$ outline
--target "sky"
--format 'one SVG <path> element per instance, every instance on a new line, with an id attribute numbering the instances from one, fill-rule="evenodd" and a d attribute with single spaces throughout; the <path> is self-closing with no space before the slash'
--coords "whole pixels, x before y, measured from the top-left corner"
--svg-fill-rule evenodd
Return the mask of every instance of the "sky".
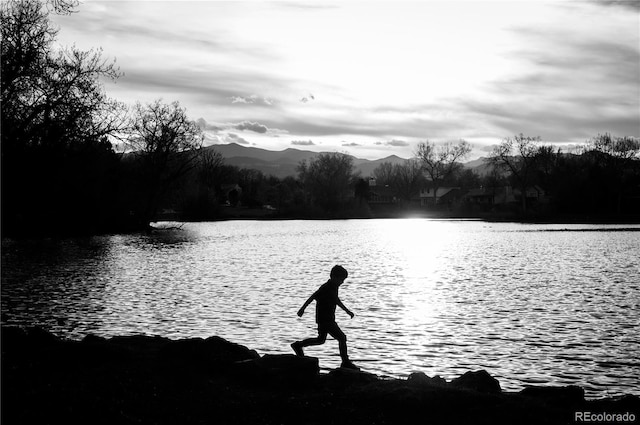
<path id="1" fill-rule="evenodd" d="M 73 15 L 51 17 L 59 29 L 58 42 L 85 50 L 101 47 L 105 58 L 114 58 L 124 75 L 115 82 L 104 82 L 108 96 L 132 105 L 162 98 L 166 103 L 178 100 L 189 116 L 205 130 L 205 145 L 234 143 L 271 150 L 291 148 L 347 153 L 360 158 L 377 159 L 392 155 L 408 158 L 414 155 L 419 142 L 447 143 L 464 139 L 474 146 L 468 160 L 487 155 L 496 143 L 521 133 L 568 150 L 605 131 L 616 136 L 640 137 L 640 1 L 571 0 L 539 1 L 446 1 L 378 2 L 154 1 L 118 1 L 84 0 Z"/>

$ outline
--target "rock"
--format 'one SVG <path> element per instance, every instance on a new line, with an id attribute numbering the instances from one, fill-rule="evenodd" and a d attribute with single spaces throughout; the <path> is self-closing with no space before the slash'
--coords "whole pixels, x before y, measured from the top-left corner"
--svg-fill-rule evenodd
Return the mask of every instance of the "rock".
<path id="1" fill-rule="evenodd" d="M 89 334 L 84 337 L 81 342 L 84 344 L 94 344 L 98 345 L 99 344 L 105 344 L 107 343 L 107 339 L 103 337 L 94 335 L 93 334 Z"/>
<path id="2" fill-rule="evenodd" d="M 364 371 L 345 368 L 339 368 L 331 371 L 328 375 L 334 382 L 339 382 L 342 386 L 354 384 L 366 384 L 375 382 L 379 380 L 378 376 Z"/>
<path id="3" fill-rule="evenodd" d="M 260 358 L 259 354 L 255 350 L 247 348 L 248 347 L 239 344 L 230 342 L 220 337 L 214 336 L 206 339 L 205 342 L 211 350 L 216 352 L 219 357 L 219 359 L 229 363 L 246 360 L 256 359 Z"/>
<path id="4" fill-rule="evenodd" d="M 16 327 L 10 326 L 12 327 L 2 327 L 1 337 L 2 345 L 2 350 L 4 353 L 5 349 L 12 349 L 17 346 L 20 346 L 25 344 L 27 340 L 27 334 L 22 328 Z"/>
<path id="5" fill-rule="evenodd" d="M 33 350 L 29 350 L 27 333 L 22 328 L 16 327 L 3 327 L 1 335 L 1 346 L 3 363 L 8 358 L 12 360 L 15 358 L 18 361 L 24 361 L 26 356 L 30 354 Z"/>
<path id="6" fill-rule="evenodd" d="M 220 356 L 208 347 L 203 338 L 191 338 L 171 341 L 160 350 L 160 355 L 161 359 L 175 364 L 184 366 L 205 363 L 209 362 L 214 363 L 218 363 Z"/>
<path id="7" fill-rule="evenodd" d="M 461 376 L 452 380 L 451 385 L 455 387 L 469 389 L 484 393 L 501 393 L 501 388 L 499 382 L 483 369 L 479 371 L 470 371 L 465 373 Z"/>
<path id="8" fill-rule="evenodd" d="M 288 354 L 283 355 L 265 355 L 258 360 L 257 361 L 264 367 L 275 372 L 280 372 L 293 373 L 309 377 L 315 377 L 319 372 L 319 362 L 317 358 L 305 356 L 299 356 Z"/>
<path id="9" fill-rule="evenodd" d="M 197 338 L 185 339 L 173 341 L 169 341 L 160 351 L 160 358 L 164 361 L 168 362 L 173 367 L 192 369 L 203 369 L 217 371 L 223 371 L 235 362 L 254 359 L 260 357 L 255 350 L 251 350 L 241 345 L 229 342 L 220 337 L 212 337 L 207 339 Z"/>
<path id="10" fill-rule="evenodd" d="M 21 345 L 27 345 L 33 347 L 49 347 L 57 345 L 60 341 L 58 337 L 51 333 L 39 327 L 27 327 L 23 328 L 19 327 L 2 327 L 2 342 L 5 344 L 20 346 Z"/>
<path id="11" fill-rule="evenodd" d="M 409 383 L 421 385 L 442 387 L 448 384 L 445 379 L 439 376 L 434 376 L 433 378 L 428 376 L 423 372 L 415 372 L 410 374 L 407 380 Z"/>
<path id="12" fill-rule="evenodd" d="M 138 338 L 135 350 L 130 344 L 124 342 L 129 338 L 121 339 L 116 339 L 115 343 L 103 337 L 90 334 L 82 339 L 79 345 L 79 353 L 82 357 L 81 361 L 85 362 L 89 364 L 92 362 L 99 364 L 110 363 L 115 364 L 135 358 L 139 350 L 143 346 Z"/>
<path id="13" fill-rule="evenodd" d="M 45 330 L 39 327 L 29 327 L 25 329 L 28 339 L 31 343 L 35 345 L 46 346 L 50 347 L 56 345 L 60 342 L 60 339 L 52 333 Z"/>
<path id="14" fill-rule="evenodd" d="M 595 400 L 590 400 L 589 402 L 597 411 L 627 411 L 636 413 L 636 417 L 640 417 L 640 397 L 635 395 L 627 394 L 627 395 Z"/>
<path id="15" fill-rule="evenodd" d="M 129 336 L 118 336 L 107 339 L 107 351 L 108 351 L 120 357 L 142 360 L 147 360 L 156 359 L 163 348 L 167 346 L 171 341 L 167 338 L 157 336 L 139 335 L 131 335 Z M 102 345 L 94 338 L 93 343 L 97 346 Z"/>
<path id="16" fill-rule="evenodd" d="M 499 383 L 486 372 L 469 372 L 449 383 L 438 377 L 431 378 L 423 373 L 412 373 L 407 379 L 379 378 L 369 373 L 346 369 L 338 369 L 328 374 L 319 374 L 318 359 L 288 355 L 259 357 L 254 351 L 218 338 L 172 341 L 164 338 L 140 336 L 122 337 L 107 339 L 91 336 L 80 342 L 61 339 L 41 330 L 12 329 L 2 327 L 2 423 L 106 423 L 221 423 L 347 423 L 357 425 L 407 423 L 451 424 L 464 423 L 537 425 L 575 422 L 575 412 L 618 413 L 640 416 L 640 398 L 634 395 L 583 401 L 583 392 L 577 387 L 550 388 L 538 387 L 528 388 L 519 393 L 486 394 L 500 391 Z M 213 376 L 202 372 L 203 365 L 213 364 L 231 371 Z M 178 366 L 169 368 L 159 355 Z M 236 358 L 245 359 L 238 362 L 226 363 Z M 570 403 L 555 403 L 560 400 L 571 400 Z"/>
<path id="17" fill-rule="evenodd" d="M 550 387 L 535 386 L 531 386 L 522 390 L 520 394 L 526 397 L 539 399 L 543 399 L 548 402 L 566 405 L 567 404 L 578 404 L 584 402 L 584 397 L 585 393 L 583 388 L 576 386 Z"/>
<path id="18" fill-rule="evenodd" d="M 612 401 L 621 407 L 628 408 L 632 408 L 639 412 L 640 408 L 640 397 L 636 395 L 630 394 L 625 395 L 613 398 Z"/>
<path id="19" fill-rule="evenodd" d="M 25 328 L 17 327 L 2 327 L 2 351 L 3 355 L 16 356 L 23 361 L 29 358 L 40 356 L 46 352 L 49 356 L 52 352 L 56 352 L 62 345 L 60 339 L 53 334 L 39 327 L 29 327 Z"/>
<path id="20" fill-rule="evenodd" d="M 265 379 L 292 382 L 311 382 L 319 375 L 319 363 L 317 358 L 305 356 L 298 356 L 290 354 L 284 355 L 268 355 L 255 359 L 241 361 L 234 364 L 234 371 L 236 375 L 246 379 L 255 380 Z"/>

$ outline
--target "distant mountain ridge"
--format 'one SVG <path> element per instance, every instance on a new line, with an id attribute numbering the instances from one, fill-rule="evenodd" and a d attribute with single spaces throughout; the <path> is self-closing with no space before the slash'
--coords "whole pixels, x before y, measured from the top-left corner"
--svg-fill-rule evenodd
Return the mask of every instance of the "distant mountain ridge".
<path id="1" fill-rule="evenodd" d="M 292 148 L 288 148 L 281 151 L 272 151 L 260 148 L 242 146 L 236 143 L 213 145 L 203 148 L 218 151 L 224 158 L 226 164 L 245 168 L 256 169 L 266 174 L 281 178 L 298 175 L 296 169 L 300 162 L 304 160 L 308 161 L 320 155 L 320 153 Z M 355 170 L 363 177 L 371 176 L 374 169 L 384 162 L 389 162 L 393 164 L 402 164 L 407 159 L 392 155 L 384 158 L 376 160 L 370 160 L 352 157 Z M 484 167 L 484 163 L 482 159 L 469 162 L 469 168 Z"/>

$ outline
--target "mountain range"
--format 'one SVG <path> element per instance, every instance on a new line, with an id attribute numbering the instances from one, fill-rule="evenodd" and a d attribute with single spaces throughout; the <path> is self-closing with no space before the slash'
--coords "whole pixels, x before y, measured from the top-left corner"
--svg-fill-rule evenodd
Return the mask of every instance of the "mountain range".
<path id="1" fill-rule="evenodd" d="M 267 175 L 272 175 L 279 178 L 298 175 L 296 169 L 302 160 L 310 161 L 321 153 L 291 148 L 280 151 L 272 151 L 259 148 L 243 146 L 236 143 L 225 144 L 208 146 L 204 149 L 212 149 L 220 153 L 224 158 L 226 164 L 246 168 L 256 169 Z M 393 155 L 377 160 L 370 160 L 353 157 L 354 170 L 364 177 L 370 176 L 375 168 L 386 161 L 395 164 L 405 163 L 406 159 Z M 464 164 L 466 168 L 477 169 L 480 173 L 485 167 L 484 162 L 482 158 Z"/>

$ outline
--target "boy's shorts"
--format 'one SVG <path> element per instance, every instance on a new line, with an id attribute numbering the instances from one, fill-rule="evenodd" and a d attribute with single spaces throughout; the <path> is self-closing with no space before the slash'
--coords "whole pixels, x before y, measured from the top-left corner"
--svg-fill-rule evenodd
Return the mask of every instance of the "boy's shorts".
<path id="1" fill-rule="evenodd" d="M 339 327 L 335 321 L 334 322 L 322 323 L 318 323 L 318 332 L 319 336 L 331 335 L 334 339 L 339 340 L 346 340 L 346 336 L 342 330 Z"/>

